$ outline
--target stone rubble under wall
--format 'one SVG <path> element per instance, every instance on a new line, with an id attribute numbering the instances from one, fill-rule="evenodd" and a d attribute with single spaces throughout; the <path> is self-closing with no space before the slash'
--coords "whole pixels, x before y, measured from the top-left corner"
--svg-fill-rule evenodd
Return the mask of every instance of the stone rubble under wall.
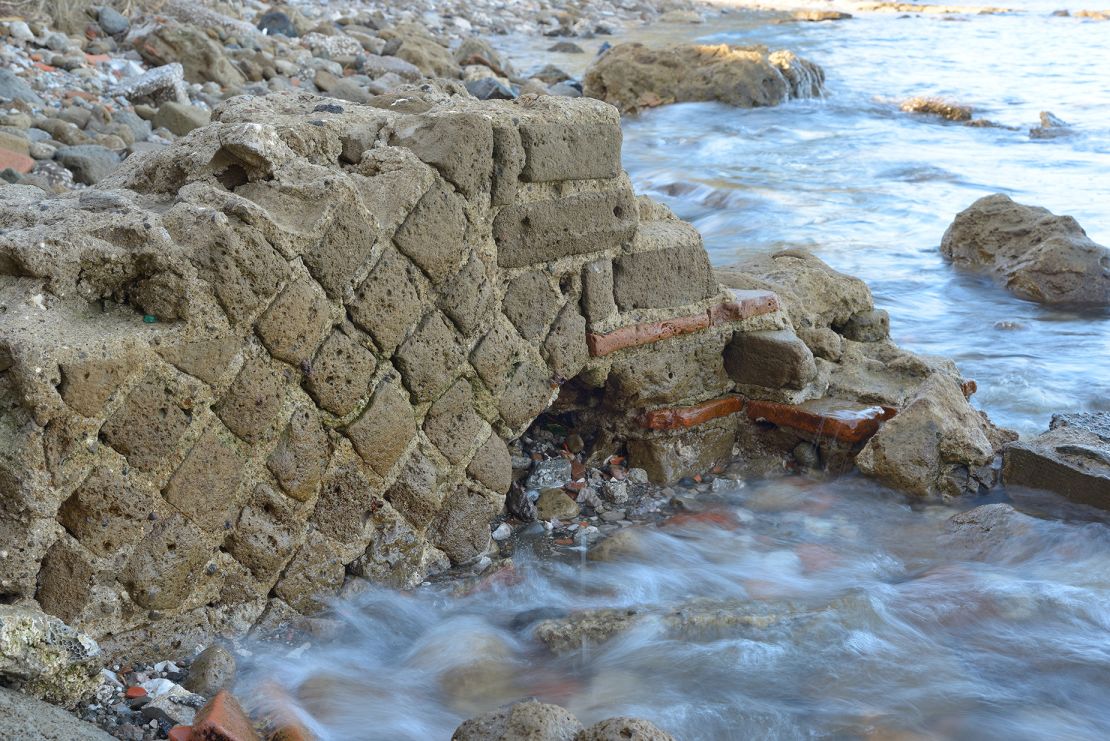
<path id="1" fill-rule="evenodd" d="M 616 109 L 595 100 L 537 97 L 482 102 L 429 91 L 382 95 L 363 105 L 295 93 L 232 98 L 214 110 L 213 121 L 161 151 L 133 157 L 95 187 L 52 197 L 31 186 L 0 187 L 0 523 L 0 593 L 7 602 L 29 600 L 100 641 L 107 655 L 148 656 L 323 609 L 350 577 L 406 587 L 484 554 L 513 479 L 508 444 L 546 410 L 575 415 L 594 426 L 600 454 L 626 448 L 630 463 L 662 483 L 700 472 L 738 453 L 753 460 L 806 442 L 850 459 L 865 441 L 775 415 L 826 395 L 832 379 L 881 386 L 884 363 L 894 367 L 892 403 L 918 404 L 927 430 L 932 410 L 957 411 L 964 426 L 935 438 L 923 493 L 954 493 L 979 487 L 994 454 L 993 428 L 969 408 L 952 365 L 925 362 L 894 348 L 866 290 L 818 262 L 805 265 L 799 285 L 757 265 L 718 284 L 696 229 L 633 190 L 620 165 L 621 126 Z M 814 300 L 809 315 L 793 307 L 818 272 L 834 287 L 828 308 Z M 901 434 L 870 457 L 876 476 L 898 466 Z"/>

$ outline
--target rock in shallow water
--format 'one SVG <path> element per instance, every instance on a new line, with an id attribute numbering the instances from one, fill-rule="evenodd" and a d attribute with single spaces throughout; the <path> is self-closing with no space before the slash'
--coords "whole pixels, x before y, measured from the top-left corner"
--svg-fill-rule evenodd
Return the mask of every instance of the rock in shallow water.
<path id="1" fill-rule="evenodd" d="M 1004 453 L 1003 480 L 1005 484 L 1024 486 L 1052 491 L 1074 501 L 1110 510 L 1110 413 L 1105 412 L 1054 415 L 1048 431 L 1035 438 L 1012 443 Z"/>
<path id="2" fill-rule="evenodd" d="M 531 699 L 506 706 L 464 722 L 453 734 L 452 741 L 509 741 L 517 739 L 528 739 L 532 741 L 573 741 L 583 728 L 580 722 L 568 711 L 558 706 L 540 702 Z"/>
<path id="3" fill-rule="evenodd" d="M 819 66 L 784 50 L 769 51 L 764 47 L 741 48 L 728 45 L 688 45 L 653 50 L 637 42 L 613 46 L 595 62 L 584 79 L 583 94 L 611 103 L 623 112 L 633 112 L 639 109 L 678 102 L 717 101 L 740 107 L 773 106 L 793 98 L 819 97 L 823 94 L 824 72 Z"/>
<path id="4" fill-rule="evenodd" d="M 1073 217 L 1056 215 L 1043 208 L 1018 204 L 1005 195 L 995 194 L 980 199 L 958 215 L 945 233 L 940 246 L 941 252 L 959 266 L 978 269 L 990 273 L 1009 290 L 1021 298 L 1047 304 L 1110 305 L 1110 250 L 1092 241 Z"/>

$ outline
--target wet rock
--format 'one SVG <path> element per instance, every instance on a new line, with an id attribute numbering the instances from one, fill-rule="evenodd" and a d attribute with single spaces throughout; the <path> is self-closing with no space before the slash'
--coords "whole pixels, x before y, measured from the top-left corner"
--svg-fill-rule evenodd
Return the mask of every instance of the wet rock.
<path id="1" fill-rule="evenodd" d="M 940 246 L 941 252 L 959 266 L 985 271 L 1022 299 L 1048 304 L 1110 305 L 1110 249 L 1093 242 L 1073 217 L 1058 216 L 1043 208 L 1018 204 L 1005 195 L 997 194 L 982 198 L 960 213 L 945 233 Z"/>
<path id="2" fill-rule="evenodd" d="M 210 111 L 198 107 L 171 101 L 161 104 L 152 122 L 155 128 L 164 128 L 179 136 L 183 136 L 193 130 L 209 123 L 211 118 Z"/>
<path id="3" fill-rule="evenodd" d="M 1043 522 L 1017 511 L 1010 505 L 1002 502 L 977 507 L 953 516 L 946 523 L 947 532 L 943 537 L 945 547 L 958 549 L 965 557 L 977 559 L 996 559 L 1008 555 L 1018 555 L 1027 549 L 1028 538 L 1041 528 Z M 1031 548 L 1036 551 L 1041 546 L 1035 545 Z"/>
<path id="4" fill-rule="evenodd" d="M 57 161 L 73 173 L 74 179 L 78 182 L 90 185 L 94 184 L 105 178 L 113 172 L 119 164 L 121 158 L 115 152 L 103 146 L 91 144 L 79 144 L 81 145 L 59 147 L 55 155 Z"/>
<path id="5" fill-rule="evenodd" d="M 856 463 L 860 470 L 885 484 L 921 496 L 975 493 L 996 483 L 992 465 L 999 433 L 983 416 L 969 405 L 956 379 L 940 373 L 929 376 L 908 404 L 893 419 L 888 420 L 857 456 Z"/>
<path id="6" fill-rule="evenodd" d="M 27 741 L 110 741 L 113 737 L 91 724 L 83 721 L 63 709 L 20 692 L 0 687 L 0 738 Z"/>
<path id="7" fill-rule="evenodd" d="M 206 697 L 212 697 L 221 689 L 229 688 L 235 680 L 237 665 L 235 657 L 230 651 L 214 643 L 195 657 L 189 667 L 188 674 L 182 685 L 185 689 Z"/>
<path id="8" fill-rule="evenodd" d="M 933 115 L 952 121 L 961 122 L 970 122 L 972 118 L 972 110 L 970 106 L 963 105 L 939 98 L 929 97 L 915 97 L 902 102 L 899 107 L 902 111 L 910 113 Z"/>
<path id="9" fill-rule="evenodd" d="M 546 50 L 559 53 L 582 54 L 586 51 L 576 43 L 568 41 L 558 41 Z"/>
<path id="10" fill-rule="evenodd" d="M 575 741 L 675 741 L 673 736 L 647 720 L 625 717 L 613 717 L 599 722 L 587 728 L 578 734 Z"/>
<path id="11" fill-rule="evenodd" d="M 1110 412 L 1092 412 L 1053 415 L 1048 431 L 1032 439 L 1013 442 L 1005 449 L 1002 475 L 1004 483 L 1009 486 L 1024 486 L 1052 491 L 1074 501 L 1110 510 Z"/>
<path id="12" fill-rule="evenodd" d="M 573 478 L 571 461 L 564 458 L 555 458 L 547 460 L 533 462 L 532 470 L 526 482 L 526 488 L 538 490 L 561 487 L 570 482 Z"/>
<path id="13" fill-rule="evenodd" d="M 643 531 L 633 528 L 626 528 L 616 531 L 611 535 L 599 541 L 589 549 L 588 556 L 589 560 L 604 562 L 627 560 L 632 561 L 642 558 L 647 551 L 644 541 Z"/>
<path id="14" fill-rule="evenodd" d="M 518 739 L 528 739 L 532 741 L 574 741 L 578 733 L 583 730 L 581 723 L 564 708 L 530 699 L 502 707 L 462 723 L 453 734 L 452 741 L 512 741 Z"/>
<path id="15" fill-rule="evenodd" d="M 1074 132 L 1068 123 L 1064 121 L 1047 111 L 1043 111 L 1039 113 L 1040 125 L 1031 129 L 1029 135 L 1031 139 L 1052 139 L 1070 135 Z"/>
<path id="16" fill-rule="evenodd" d="M 583 83 L 584 95 L 609 102 L 626 114 L 644 108 L 678 102 L 717 101 L 740 107 L 771 106 L 795 98 L 817 97 L 823 94 L 824 72 L 819 66 L 783 50 L 770 52 L 764 47 L 743 48 L 726 45 L 690 45 L 653 49 L 637 43 L 615 45 L 598 59 L 586 74 Z"/>
<path id="17" fill-rule="evenodd" d="M 95 641 L 70 627 L 57 618 L 46 614 L 33 607 L 7 605 L 0 605 L 0 676 L 7 685 L 35 697 L 70 708 L 93 692 L 100 682 L 100 671 L 103 665 L 100 649 Z"/>
<path id="18" fill-rule="evenodd" d="M 260 737 L 254 728 L 249 717 L 234 697 L 227 690 L 222 690 L 196 714 L 193 724 L 193 738 L 216 739 L 231 741 L 260 741 Z"/>
<path id="19" fill-rule="evenodd" d="M 570 498 L 564 490 L 552 488 L 542 490 L 536 502 L 537 518 L 546 521 L 557 519 L 562 520 L 569 520 L 577 517 L 580 509 L 574 499 Z"/>

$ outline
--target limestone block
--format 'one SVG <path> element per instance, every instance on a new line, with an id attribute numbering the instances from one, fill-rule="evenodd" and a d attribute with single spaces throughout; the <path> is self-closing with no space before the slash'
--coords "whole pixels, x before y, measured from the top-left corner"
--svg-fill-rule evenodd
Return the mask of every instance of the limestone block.
<path id="1" fill-rule="evenodd" d="M 346 462 L 328 472 L 324 479 L 311 521 L 319 532 L 341 543 L 354 543 L 361 539 L 364 520 L 376 505 L 376 500 L 380 501 L 382 492 L 354 463 Z"/>
<path id="2" fill-rule="evenodd" d="M 602 259 L 587 264 L 583 269 L 583 290 L 581 300 L 583 313 L 591 324 L 603 322 L 613 316 L 617 311 L 614 295 L 614 281 L 612 260 Z"/>
<path id="3" fill-rule="evenodd" d="M 432 519 L 442 506 L 445 493 L 442 486 L 441 472 L 445 473 L 445 466 L 441 466 L 437 456 L 424 446 L 419 446 L 406 462 L 396 481 L 385 494 L 386 500 L 409 522 L 416 528 L 424 528 Z"/>
<path id="4" fill-rule="evenodd" d="M 589 359 L 589 354 L 586 342 L 586 321 L 579 312 L 575 302 L 571 301 L 564 305 L 543 344 L 543 353 L 548 364 L 559 377 L 569 380 L 577 375 L 585 366 Z"/>
<path id="5" fill-rule="evenodd" d="M 294 375 L 292 369 L 274 361 L 263 354 L 246 361 L 242 369 L 215 410 L 217 414 L 232 432 L 248 443 L 256 443 L 271 436 L 280 422 L 279 415 Z"/>
<path id="6" fill-rule="evenodd" d="M 373 220 L 362 206 L 362 202 L 354 186 L 336 181 L 327 193 L 327 203 L 331 205 L 327 217 L 316 231 L 317 239 L 301 256 L 313 276 L 332 298 L 341 298 L 369 259 L 378 240 L 378 233 Z"/>
<path id="7" fill-rule="evenodd" d="M 213 420 L 174 473 L 164 491 L 165 499 L 208 532 L 221 530 L 233 523 L 242 504 L 237 492 L 238 484 L 243 472 L 245 457 L 240 445 L 218 420 Z"/>
<path id="8" fill-rule="evenodd" d="M 527 159 L 520 177 L 527 182 L 534 182 L 616 178 L 621 172 L 620 154 L 622 139 L 619 114 L 615 108 L 593 101 L 570 104 L 557 97 L 542 97 L 530 105 L 532 115 L 523 115 L 519 129 L 521 140 Z"/>
<path id="9" fill-rule="evenodd" d="M 327 334 L 333 324 L 333 310 L 323 291 L 315 281 L 305 276 L 293 280 L 269 307 L 257 323 L 257 332 L 263 343 L 273 356 L 295 366 L 312 357 L 316 349 Z"/>
<path id="10" fill-rule="evenodd" d="M 44 610 L 70 623 L 89 605 L 96 572 L 91 557 L 74 540 L 63 537 L 53 544 L 43 559 L 38 578 L 38 588 L 34 596 Z"/>
<path id="11" fill-rule="evenodd" d="M 141 483 L 127 471 L 97 466 L 64 502 L 58 512 L 58 520 L 81 544 L 97 555 L 108 556 L 140 538 L 149 514 L 154 510 L 154 489 Z"/>
<path id="12" fill-rule="evenodd" d="M 203 566 L 215 549 L 206 539 L 203 532 L 182 514 L 172 512 L 155 520 L 151 529 L 139 543 L 119 576 L 120 581 L 137 604 L 148 609 L 164 610 L 178 607 L 198 586 L 198 575 L 203 573 Z"/>
<path id="13" fill-rule="evenodd" d="M 272 583 L 296 549 L 306 516 L 304 508 L 294 500 L 281 494 L 268 484 L 261 483 L 255 486 L 233 529 L 225 543 L 228 552 L 240 563 L 249 569 L 255 578 L 266 584 Z"/>
<path id="14" fill-rule="evenodd" d="M 890 317 L 887 311 L 879 309 L 856 313 L 850 317 L 846 323 L 836 328 L 846 338 L 860 342 L 877 342 L 889 338 Z"/>
<path id="15" fill-rule="evenodd" d="M 371 273 L 355 292 L 354 297 L 348 305 L 350 315 L 355 324 L 369 333 L 384 353 L 392 353 L 408 331 L 419 319 L 424 310 L 418 285 L 425 281 L 417 268 L 393 248 L 387 248 Z"/>
<path id="16" fill-rule="evenodd" d="M 106 358 L 88 358 L 71 363 L 60 364 L 62 382 L 59 388 L 59 392 L 66 404 L 80 414 L 89 417 L 99 416 L 105 404 L 116 390 L 135 369 L 134 360 L 126 355 L 121 355 L 116 357 Z"/>
<path id="17" fill-rule="evenodd" d="M 459 486 L 447 497 L 441 510 L 428 527 L 428 537 L 431 543 L 442 551 L 456 564 L 465 563 L 484 553 L 490 542 L 490 520 L 503 508 L 503 501 L 485 493 Z"/>
<path id="18" fill-rule="evenodd" d="M 736 332 L 725 349 L 725 365 L 729 375 L 736 383 L 761 386 L 771 388 L 802 389 L 817 376 L 817 370 L 812 353 L 802 340 L 789 330 L 758 332 Z"/>
<path id="19" fill-rule="evenodd" d="M 345 430 L 359 456 L 380 476 L 385 477 L 407 448 L 417 432 L 413 412 L 404 392 L 394 380 L 387 379 L 379 387 L 362 415 Z"/>
<path id="20" fill-rule="evenodd" d="M 495 322 L 489 331 L 476 345 L 470 356 L 471 364 L 488 387 L 496 393 L 504 386 L 508 379 L 508 373 L 512 368 L 512 362 L 521 339 L 505 319 Z"/>
<path id="21" fill-rule="evenodd" d="M 477 255 L 472 255 L 469 260 L 452 279 L 445 283 L 437 304 L 453 321 L 464 335 L 471 335 L 489 312 L 493 298 L 493 287 L 487 277 L 486 266 Z"/>
<path id="22" fill-rule="evenodd" d="M 313 360 L 306 381 L 307 390 L 320 407 L 338 416 L 345 416 L 355 409 L 359 401 L 368 394 L 370 382 L 377 367 L 376 357 L 366 346 L 365 336 L 352 327 L 337 329 L 326 339 Z"/>
<path id="23" fill-rule="evenodd" d="M 425 115 L 397 129 L 390 140 L 391 144 L 407 148 L 424 162 L 436 168 L 444 178 L 468 199 L 473 199 L 488 189 L 493 166 L 493 131 L 489 118 L 478 113 L 452 112 Z"/>
<path id="24" fill-rule="evenodd" d="M 342 546 L 314 529 L 309 531 L 303 543 L 286 567 L 282 576 L 274 587 L 274 593 L 300 613 L 310 615 L 326 609 L 329 598 L 334 597 L 343 583 L 345 571 L 345 563 L 336 555 Z"/>
<path id="25" fill-rule="evenodd" d="M 708 256 L 699 239 L 654 250 L 623 255 L 613 261 L 615 302 L 621 311 L 648 308 L 660 308 L 685 305 L 709 298 L 717 292 L 716 282 L 712 276 Z M 650 227 L 672 229 L 671 223 L 693 230 L 682 222 L 646 222 L 640 226 L 641 231 Z"/>
<path id="26" fill-rule="evenodd" d="M 294 499 L 303 502 L 312 497 L 324 472 L 330 453 L 330 443 L 314 409 L 301 408 L 294 411 L 277 444 L 267 460 L 267 466 L 285 492 Z"/>
<path id="27" fill-rule="evenodd" d="M 542 337 L 559 310 L 559 305 L 562 299 L 560 293 L 551 286 L 549 274 L 544 271 L 532 271 L 518 276 L 509 283 L 502 304 L 502 310 L 524 338 L 530 340 Z"/>
<path id="28" fill-rule="evenodd" d="M 420 200 L 409 216 L 394 234 L 394 242 L 399 249 L 419 266 L 435 284 L 444 281 L 461 262 L 467 251 L 465 240 L 467 222 L 462 197 L 441 185 L 430 189 Z"/>
<path id="29" fill-rule="evenodd" d="M 552 381 L 550 371 L 546 366 L 530 361 L 525 361 L 516 365 L 508 378 L 508 383 L 499 403 L 498 408 L 501 417 L 510 428 L 516 428 L 530 421 L 547 409 L 556 394 Z"/>
<path id="30" fill-rule="evenodd" d="M 206 329 L 197 336 L 159 345 L 156 349 L 163 359 L 180 370 L 209 384 L 215 384 L 227 370 L 228 366 L 241 344 L 239 339 L 224 331 Z"/>
<path id="31" fill-rule="evenodd" d="M 427 401 L 438 397 L 458 375 L 466 358 L 464 349 L 457 335 L 442 314 L 437 311 L 428 315 L 422 323 L 397 351 L 395 361 L 409 390 L 418 401 Z"/>
<path id="32" fill-rule="evenodd" d="M 191 421 L 191 396 L 187 390 L 172 382 L 165 382 L 152 375 L 139 383 L 131 392 L 124 403 L 102 428 L 100 432 L 109 445 L 126 457 L 131 465 L 143 470 L 151 470 L 160 465 L 174 450 Z"/>
<path id="33" fill-rule="evenodd" d="M 498 249 L 498 263 L 503 267 L 523 267 L 567 256 L 620 248 L 633 237 L 638 223 L 638 212 L 631 188 L 624 183 L 619 187 L 603 192 L 587 192 L 555 199 L 505 206 L 494 220 L 493 233 Z"/>
<path id="34" fill-rule="evenodd" d="M 491 191 L 491 204 L 499 206 L 512 203 L 517 193 L 519 177 L 524 166 L 525 156 L 518 127 L 507 121 L 498 119 L 493 123 L 493 177 Z"/>
<path id="35" fill-rule="evenodd" d="M 721 394 L 731 386 L 722 355 L 726 337 L 702 333 L 668 339 L 639 350 L 615 356 L 609 377 L 608 388 L 614 399 L 627 407 L 660 405 L 702 400 Z"/>
<path id="36" fill-rule="evenodd" d="M 494 492 L 503 495 L 507 493 L 512 481 L 511 457 L 506 444 L 497 434 L 491 432 L 487 439 L 477 451 L 467 468 L 467 474 L 473 479 Z"/>
<path id="37" fill-rule="evenodd" d="M 453 463 L 458 464 L 463 462 L 466 455 L 485 428 L 485 424 L 475 411 L 475 403 L 470 383 L 464 379 L 460 379 L 442 396 L 431 406 L 424 422 L 424 430 L 430 441 Z"/>

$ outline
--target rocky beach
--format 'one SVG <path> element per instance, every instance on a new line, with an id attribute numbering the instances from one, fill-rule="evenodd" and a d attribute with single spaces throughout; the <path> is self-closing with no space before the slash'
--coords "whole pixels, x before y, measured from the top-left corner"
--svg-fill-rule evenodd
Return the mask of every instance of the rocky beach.
<path id="1" fill-rule="evenodd" d="M 659 0 L 293 3 L 165 1 L 143 3 L 7 2 L 0 11 L 0 739 L 432 739 L 1017 738 L 1105 738 L 1110 580 L 1110 215 L 1103 175 L 1110 164 L 1109 100 L 1089 64 L 1037 87 L 1043 66 L 1098 47 L 1110 10 L 1024 0 L 1009 7 L 900 3 Z M 971 79 L 969 47 L 992 55 L 1035 26 L 1043 58 Z"/>

